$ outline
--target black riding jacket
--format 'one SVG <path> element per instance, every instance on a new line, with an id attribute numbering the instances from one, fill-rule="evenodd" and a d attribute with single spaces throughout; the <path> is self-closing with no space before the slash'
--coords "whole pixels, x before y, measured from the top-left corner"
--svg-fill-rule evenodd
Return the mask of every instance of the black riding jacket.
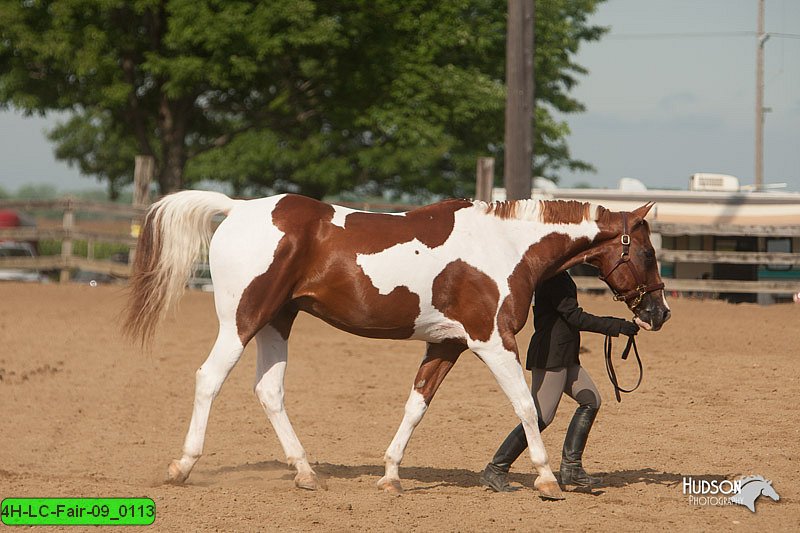
<path id="1" fill-rule="evenodd" d="M 589 331 L 614 336 L 619 336 L 621 326 L 626 320 L 613 317 L 599 317 L 586 312 L 578 305 L 576 284 L 566 271 L 547 280 L 536 288 L 533 311 L 535 330 L 528 349 L 526 368 L 531 369 L 535 368 L 544 369 L 570 366 L 579 364 L 580 331 Z"/>

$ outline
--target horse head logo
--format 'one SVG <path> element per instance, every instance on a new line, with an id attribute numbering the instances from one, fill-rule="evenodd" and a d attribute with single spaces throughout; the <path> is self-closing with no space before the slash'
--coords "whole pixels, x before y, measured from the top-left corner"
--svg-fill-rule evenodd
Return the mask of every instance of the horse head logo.
<path id="1" fill-rule="evenodd" d="M 745 506 L 752 512 L 755 512 L 755 503 L 759 496 L 763 495 L 768 497 L 777 502 L 781 498 L 772 486 L 771 481 L 765 479 L 761 476 L 748 476 L 740 480 L 741 488 L 738 493 L 730 498 L 730 502 Z"/>

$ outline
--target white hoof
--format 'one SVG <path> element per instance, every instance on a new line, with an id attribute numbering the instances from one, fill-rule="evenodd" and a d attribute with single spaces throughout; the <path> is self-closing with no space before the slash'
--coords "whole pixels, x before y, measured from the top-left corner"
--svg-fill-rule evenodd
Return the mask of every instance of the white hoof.
<path id="1" fill-rule="evenodd" d="M 306 490 L 317 490 L 321 488 L 324 489 L 326 488 L 323 482 L 317 477 L 316 473 L 312 472 L 307 472 L 299 473 L 295 476 L 294 481 L 296 487 Z"/>
<path id="2" fill-rule="evenodd" d="M 386 493 L 399 496 L 404 492 L 401 484 L 400 479 L 383 477 L 377 483 L 378 488 L 384 490 Z"/>
<path id="3" fill-rule="evenodd" d="M 185 473 L 181 470 L 179 460 L 174 460 L 169 464 L 166 482 L 170 484 L 183 484 L 187 478 L 189 474 Z"/>

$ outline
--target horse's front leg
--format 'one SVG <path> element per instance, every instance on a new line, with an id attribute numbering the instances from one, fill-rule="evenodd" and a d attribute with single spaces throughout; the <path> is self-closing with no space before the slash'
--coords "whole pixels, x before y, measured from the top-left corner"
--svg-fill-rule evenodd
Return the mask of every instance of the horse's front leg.
<path id="1" fill-rule="evenodd" d="M 394 437 L 385 454 L 385 475 L 377 483 L 378 487 L 390 493 L 399 494 L 403 492 L 399 476 L 399 466 L 402 460 L 404 452 L 414 430 L 422 419 L 437 389 L 462 352 L 466 350 L 466 346 L 458 343 L 446 343 L 436 344 L 428 343 L 426 354 L 416 375 L 413 386 L 405 407 L 404 417 Z"/>
<path id="2" fill-rule="evenodd" d="M 493 374 L 499 385 L 511 402 L 515 412 L 522 422 L 526 437 L 531 458 L 538 475 L 534 485 L 543 498 L 557 500 L 564 499 L 561 489 L 548 463 L 548 458 L 537 423 L 537 411 L 532 396 L 525 380 L 523 371 L 518 358 L 516 343 L 513 340 L 513 347 L 510 351 L 499 339 L 497 342 L 477 343 L 469 346 L 481 359 Z M 512 340 L 514 335 L 508 335 Z"/>

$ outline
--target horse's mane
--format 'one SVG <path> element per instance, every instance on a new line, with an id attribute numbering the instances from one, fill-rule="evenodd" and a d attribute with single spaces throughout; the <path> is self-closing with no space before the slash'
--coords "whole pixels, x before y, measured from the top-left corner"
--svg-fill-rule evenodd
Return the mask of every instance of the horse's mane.
<path id="1" fill-rule="evenodd" d="M 741 484 L 741 486 L 743 486 L 751 482 L 755 481 L 770 482 L 763 477 L 764 476 L 758 475 L 754 475 L 750 476 L 744 477 L 739 480 Z"/>
<path id="2" fill-rule="evenodd" d="M 585 202 L 557 200 L 539 200 L 526 199 L 522 200 L 500 201 L 488 203 L 475 201 L 475 205 L 484 207 L 486 214 L 495 216 L 499 218 L 506 219 L 537 220 L 544 223 L 553 224 L 578 224 L 586 220 L 607 221 L 611 218 L 611 212 L 602 206 Z"/>

